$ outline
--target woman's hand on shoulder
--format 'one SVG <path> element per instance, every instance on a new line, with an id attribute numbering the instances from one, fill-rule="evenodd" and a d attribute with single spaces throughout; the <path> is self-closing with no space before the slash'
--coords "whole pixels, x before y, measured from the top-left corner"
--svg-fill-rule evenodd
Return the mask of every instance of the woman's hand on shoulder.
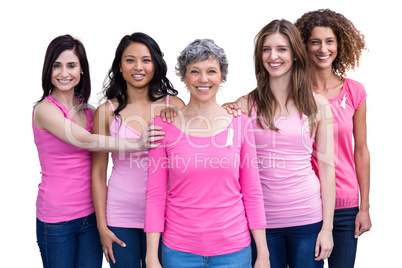
<path id="1" fill-rule="evenodd" d="M 160 113 L 160 114 L 162 121 L 170 123 L 172 123 L 177 115 L 178 115 L 178 111 L 185 106 L 184 102 L 179 98 L 175 96 L 170 96 L 169 99 L 169 106 L 162 109 Z"/>
<path id="2" fill-rule="evenodd" d="M 161 145 L 161 143 L 154 143 L 163 139 L 165 135 L 165 132 L 161 131 L 162 127 L 155 125 L 153 125 L 149 124 L 148 128 L 144 130 L 139 141 L 140 149 L 140 151 L 146 151 L 150 149 L 155 148 Z"/>
<path id="3" fill-rule="evenodd" d="M 240 116 L 243 112 L 243 114 L 247 114 L 248 111 L 247 96 L 242 96 L 234 102 L 229 102 L 222 105 L 223 108 L 226 109 L 227 112 L 235 117 Z"/>
<path id="4" fill-rule="evenodd" d="M 241 108 L 241 104 L 239 102 L 239 104 L 235 102 L 227 102 L 229 103 L 225 103 L 221 106 L 225 109 L 226 109 L 227 113 L 233 115 L 235 117 L 240 116 L 242 112 Z"/>
<path id="5" fill-rule="evenodd" d="M 169 123 L 171 123 L 175 120 L 174 119 L 178 114 L 178 108 L 176 107 L 164 107 L 160 112 L 160 114 L 162 121 Z"/>

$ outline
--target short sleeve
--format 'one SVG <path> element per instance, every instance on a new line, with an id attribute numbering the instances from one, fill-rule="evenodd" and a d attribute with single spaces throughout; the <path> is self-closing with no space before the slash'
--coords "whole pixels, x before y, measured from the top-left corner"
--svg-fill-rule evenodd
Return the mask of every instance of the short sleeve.
<path id="1" fill-rule="evenodd" d="M 366 99 L 367 95 L 366 91 L 363 85 L 359 82 L 355 81 L 351 79 L 345 79 L 346 84 L 347 88 L 346 89 L 351 97 L 352 103 L 355 110 L 357 110 Z"/>

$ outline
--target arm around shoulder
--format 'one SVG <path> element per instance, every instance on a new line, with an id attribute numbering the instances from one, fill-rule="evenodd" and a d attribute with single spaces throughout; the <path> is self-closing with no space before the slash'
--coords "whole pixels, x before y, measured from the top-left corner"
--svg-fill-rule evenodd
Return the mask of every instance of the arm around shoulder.
<path id="1" fill-rule="evenodd" d="M 246 95 L 239 98 L 235 101 L 233 102 L 229 102 L 222 105 L 222 107 L 226 109 L 229 114 L 233 114 L 235 116 L 239 116 L 242 114 L 247 114 L 248 112 L 248 99 L 247 95 Z"/>
<path id="2" fill-rule="evenodd" d="M 174 121 L 176 116 L 178 115 L 177 112 L 179 110 L 186 106 L 185 105 L 183 101 L 179 98 L 175 96 L 170 96 L 169 99 L 169 106 L 164 108 L 160 111 L 160 115 L 163 121 L 166 122 L 170 123 Z"/>
<path id="3" fill-rule="evenodd" d="M 66 118 L 65 118 L 63 113 L 56 106 L 51 103 L 44 101 L 36 106 L 34 112 L 34 122 L 36 126 L 40 129 L 49 131 L 52 134 L 65 142 L 81 148 L 87 149 L 91 148 L 95 145 L 96 139 L 93 138 L 90 132 Z"/>
<path id="4" fill-rule="evenodd" d="M 243 95 L 245 96 L 242 96 L 236 100 L 236 103 L 241 106 L 240 107 L 242 112 L 243 113 L 247 113 L 249 109 L 249 106 L 248 95 Z"/>

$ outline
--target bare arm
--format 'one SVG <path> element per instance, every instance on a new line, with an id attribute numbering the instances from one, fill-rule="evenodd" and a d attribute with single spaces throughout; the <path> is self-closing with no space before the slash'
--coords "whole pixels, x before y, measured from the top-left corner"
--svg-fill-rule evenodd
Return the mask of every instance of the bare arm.
<path id="1" fill-rule="evenodd" d="M 354 156 L 356 171 L 357 176 L 359 184 L 360 192 L 360 209 L 356 217 L 355 228 L 355 238 L 356 238 L 365 232 L 370 230 L 372 225 L 371 222 L 369 210 L 370 205 L 369 201 L 370 181 L 370 156 L 367 144 L 366 110 L 366 101 L 364 101 L 361 106 L 357 109 L 353 118 L 354 128 L 354 139 L 355 141 Z"/>
<path id="2" fill-rule="evenodd" d="M 146 259 L 146 266 L 150 268 L 160 268 L 161 266 L 158 257 L 159 240 L 160 240 L 161 233 L 147 233 L 146 236 L 146 242 L 147 246 L 146 255 L 145 261 Z"/>
<path id="3" fill-rule="evenodd" d="M 259 267 L 258 268 L 262 267 L 267 268 L 271 267 L 270 264 L 269 257 L 269 253 L 267 245 L 265 230 L 266 229 L 254 229 L 256 230 L 251 230 L 256 246 L 257 250 L 257 257 L 256 262 L 254 266 L 255 268 Z"/>
<path id="4" fill-rule="evenodd" d="M 173 106 L 179 108 L 177 109 L 181 109 L 186 106 L 184 102 L 179 98 L 175 96 L 171 96 L 169 99 L 169 106 Z"/>
<path id="5" fill-rule="evenodd" d="M 92 152 L 92 195 L 97 221 L 97 226 L 100 236 L 103 252 L 108 263 L 111 260 L 114 264 L 116 261 L 114 257 L 112 243 L 116 243 L 123 247 L 126 246 L 124 242 L 117 238 L 115 234 L 111 231 L 109 229 L 106 222 L 106 207 L 107 185 L 107 170 L 109 154 L 104 152 Z M 97 110 L 95 114 L 93 128 L 93 133 L 108 136 L 110 135 L 109 130 L 109 119 L 112 114 L 112 112 L 105 109 L 105 105 L 101 105 Z"/>
<path id="6" fill-rule="evenodd" d="M 323 223 L 322 228 L 317 238 L 315 254 L 316 256 L 316 260 L 324 259 L 329 257 L 333 247 L 332 228 L 333 230 L 333 218 L 335 206 L 335 179 L 334 156 L 334 145 L 333 122 L 331 108 L 329 102 L 322 96 L 318 94 L 315 94 L 315 98 L 317 103 L 318 109 L 317 121 L 316 142 L 318 169 L 321 186 L 321 192 L 323 211 Z"/>
<path id="7" fill-rule="evenodd" d="M 162 132 L 160 127 L 156 126 L 151 126 L 145 131 L 140 139 L 120 139 L 108 136 L 97 134 L 92 134 L 80 126 L 65 118 L 62 112 L 53 104 L 47 102 L 43 102 L 35 108 L 34 115 L 34 123 L 38 128 L 47 130 L 58 138 L 69 144 L 92 151 L 111 152 L 135 152 L 147 150 L 150 148 L 154 148 L 160 145 L 159 143 L 154 144 L 153 142 L 163 139 L 164 132 Z"/>

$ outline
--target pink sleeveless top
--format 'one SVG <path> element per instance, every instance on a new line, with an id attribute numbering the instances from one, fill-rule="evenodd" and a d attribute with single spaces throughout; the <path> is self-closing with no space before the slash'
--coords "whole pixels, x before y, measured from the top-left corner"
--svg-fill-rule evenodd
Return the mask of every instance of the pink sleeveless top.
<path id="1" fill-rule="evenodd" d="M 112 153 L 113 168 L 108 183 L 106 210 L 106 220 L 108 226 L 128 228 L 144 228 L 145 208 L 145 198 L 149 164 L 147 151 L 133 153 Z M 110 128 L 110 135 L 114 137 L 125 138 L 140 138 L 141 134 L 132 128 L 115 116 Z M 168 106 L 169 99 L 169 95 L 166 96 L 166 106 Z M 114 112 L 114 107 L 109 99 L 108 101 Z"/>
<path id="2" fill-rule="evenodd" d="M 44 222 L 53 223 L 72 220 L 86 216 L 94 212 L 91 193 L 91 171 L 92 165 L 91 158 L 91 154 L 88 150 L 77 147 L 61 140 L 48 131 L 37 128 L 32 119 L 32 125 L 34 137 L 34 141 L 37 147 L 39 159 L 42 171 L 42 175 L 41 182 L 38 186 L 39 188 L 36 205 L 36 214 L 38 219 Z M 72 120 L 66 108 L 50 95 L 43 100 L 53 103 L 60 109 L 68 120 Z M 92 110 L 89 108 L 85 110 L 88 123 L 85 129 L 91 133 L 93 115 Z"/>
<path id="3" fill-rule="evenodd" d="M 259 171 L 262 187 L 267 224 L 267 228 L 280 228 L 298 226 L 310 224 L 318 222 L 322 220 L 322 205 L 320 187 L 320 183 L 311 166 L 311 156 L 314 139 L 314 135 L 310 138 L 310 130 L 307 116 L 303 115 L 301 119 L 299 113 L 286 117 L 275 117 L 275 125 L 279 128 L 279 132 L 268 130 L 263 130 L 258 127 L 254 110 L 253 112 L 253 123 L 255 134 L 256 151 L 259 164 Z"/>

